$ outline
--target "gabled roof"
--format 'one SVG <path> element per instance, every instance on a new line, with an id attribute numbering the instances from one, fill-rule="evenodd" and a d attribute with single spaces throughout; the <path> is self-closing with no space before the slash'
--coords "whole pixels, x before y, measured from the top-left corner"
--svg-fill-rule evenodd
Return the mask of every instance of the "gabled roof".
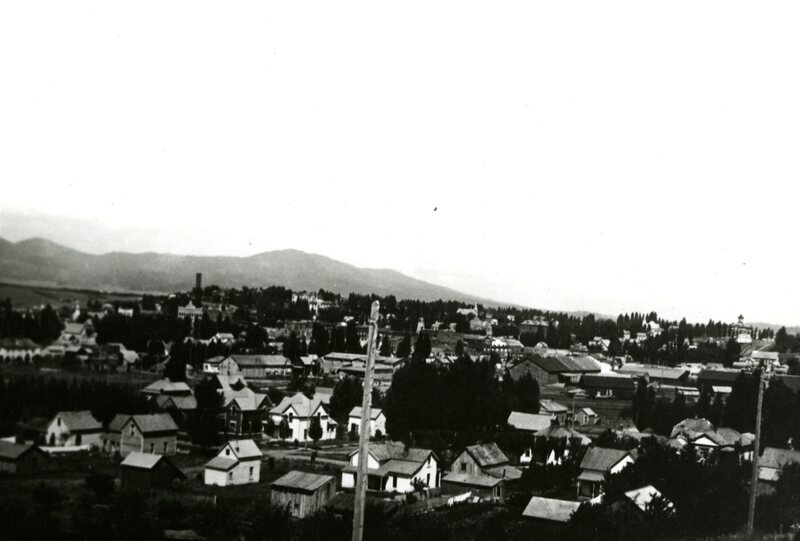
<path id="1" fill-rule="evenodd" d="M 98 432 L 102 431 L 102 424 L 94 418 L 89 410 L 81 411 L 68 411 L 58 412 L 54 418 L 61 418 L 63 424 L 68 428 L 70 432 Z"/>
<path id="2" fill-rule="evenodd" d="M 235 404 L 238 409 L 242 411 L 254 411 L 264 407 L 269 407 L 273 404 L 269 401 L 268 395 L 264 394 L 253 393 L 249 395 L 244 395 L 234 396 L 227 400 L 224 407 L 229 407 L 234 404 Z"/>
<path id="3" fill-rule="evenodd" d="M 312 493 L 324 485 L 334 480 L 332 476 L 293 470 L 276 480 L 272 484 L 272 488 L 275 488 L 306 493 Z"/>
<path id="4" fill-rule="evenodd" d="M 541 369 L 549 373 L 581 373 L 585 372 L 600 373 L 600 366 L 591 356 L 570 356 L 566 355 L 548 356 L 532 355 L 532 356 L 515 366 L 510 371 L 514 380 L 525 373 L 519 373 L 521 370 L 530 371 L 530 369 L 523 366 L 526 361 L 532 363 Z"/>
<path id="5" fill-rule="evenodd" d="M 552 499 L 534 496 L 529 502 L 522 514 L 525 517 L 562 523 L 568 522 L 573 514 L 580 506 L 582 502 Z"/>
<path id="6" fill-rule="evenodd" d="M 483 488 L 491 488 L 503 482 L 503 479 L 487 475 L 479 474 L 474 475 L 460 472 L 455 473 L 451 472 L 446 474 L 442 479 L 442 482 L 447 482 Z"/>
<path id="7" fill-rule="evenodd" d="M 121 466 L 144 469 L 153 469 L 163 457 L 162 455 L 138 452 L 130 452 L 125 458 L 121 464 Z"/>
<path id="8" fill-rule="evenodd" d="M 322 399 L 316 396 L 311 400 L 301 392 L 299 392 L 291 396 L 284 397 L 279 404 L 270 410 L 270 413 L 283 415 L 291 406 L 299 417 L 311 417 L 322 404 Z"/>
<path id="9" fill-rule="evenodd" d="M 714 427 L 712 423 L 704 418 L 686 418 L 674 426 L 669 436 L 673 438 L 681 434 L 685 434 L 701 432 L 709 432 L 714 431 Z"/>
<path id="10" fill-rule="evenodd" d="M 282 355 L 244 355 L 237 354 L 226 357 L 233 360 L 240 368 L 291 368 L 292 364 L 288 358 Z"/>
<path id="11" fill-rule="evenodd" d="M 167 378 L 163 378 L 152 383 L 140 391 L 145 394 L 191 394 L 191 389 L 186 382 L 177 381 L 173 382 Z"/>
<path id="12" fill-rule="evenodd" d="M 634 505 L 644 512 L 653 500 L 653 499 L 662 497 L 662 494 L 653 485 L 647 485 L 647 486 L 625 492 L 624 497 L 631 501 Z M 671 509 L 675 506 L 671 502 L 667 503 L 667 508 Z"/>
<path id="13" fill-rule="evenodd" d="M 398 442 L 386 442 L 388 443 L 370 444 L 369 448 L 369 452 L 380 464 L 389 460 L 402 460 L 423 464 L 432 454 L 435 459 L 435 455 L 430 449 L 408 448 L 402 443 Z M 354 450 L 349 456 L 353 456 L 357 454 L 359 450 Z"/>
<path id="14" fill-rule="evenodd" d="M 67 322 L 63 331 L 63 333 L 68 334 L 79 334 L 83 333 L 86 327 L 85 323 Z"/>
<path id="15" fill-rule="evenodd" d="M 172 405 L 179 410 L 186 411 L 192 411 L 197 409 L 197 401 L 193 395 L 185 396 L 159 395 L 156 398 L 156 402 L 160 409 Z"/>
<path id="16" fill-rule="evenodd" d="M 236 457 L 242 460 L 261 458 L 263 454 L 253 439 L 243 439 L 241 440 L 232 440 L 227 442 L 220 450 L 218 456 L 223 456 L 223 452 L 225 448 L 230 447 Z"/>
<path id="17" fill-rule="evenodd" d="M 36 447 L 37 446 L 26 444 L 19 444 L 0 440 L 0 460 L 7 461 L 13 461 L 18 459 L 27 453 L 33 450 L 43 454 L 45 453 Z"/>
<path id="18" fill-rule="evenodd" d="M 759 467 L 781 469 L 788 464 L 800 464 L 800 451 L 782 449 L 770 447 L 765 447 L 763 454 L 759 459 Z"/>
<path id="19" fill-rule="evenodd" d="M 362 417 L 362 407 L 356 406 L 349 412 L 349 417 L 360 418 Z M 381 415 L 382 411 L 380 408 L 370 408 L 370 420 L 376 420 Z"/>
<path id="20" fill-rule="evenodd" d="M 130 417 L 130 415 L 124 414 L 118 414 L 109 422 L 108 429 L 109 432 L 120 432 Z"/>
<path id="21" fill-rule="evenodd" d="M 508 463 L 509 459 L 497 445 L 495 442 L 467 446 L 465 450 L 475 461 L 478 465 L 482 468 L 500 465 Z"/>
<path id="22" fill-rule="evenodd" d="M 580 468 L 584 470 L 591 470 L 601 472 L 608 472 L 616 465 L 626 457 L 630 455 L 630 452 L 616 449 L 593 447 L 587 450 L 580 464 Z"/>
<path id="23" fill-rule="evenodd" d="M 140 415 L 133 415 L 130 418 L 136 425 L 143 434 L 166 432 L 173 432 L 177 433 L 178 428 L 171 416 L 166 413 L 158 413 L 160 414 Z"/>
<path id="24" fill-rule="evenodd" d="M 579 438 L 582 445 L 587 445 L 591 444 L 591 439 L 570 427 L 562 426 L 551 422 L 550 426 L 536 432 L 535 435 L 551 439 L 563 439 L 568 440 L 574 438 Z"/>
<path id="25" fill-rule="evenodd" d="M 543 411 L 551 413 L 565 413 L 569 410 L 567 407 L 561 404 L 549 399 L 543 399 L 539 401 L 540 405 L 540 411 Z"/>
<path id="26" fill-rule="evenodd" d="M 591 408 L 585 407 L 586 408 L 581 408 L 580 412 L 586 415 L 591 417 L 593 416 L 597 416 L 597 414 Z"/>
<path id="27" fill-rule="evenodd" d="M 624 365 L 619 368 L 619 372 L 623 373 L 641 375 L 646 375 L 651 378 L 666 379 L 672 379 L 676 380 L 687 377 L 689 372 L 687 369 L 679 368 L 672 368 L 660 366 L 648 365 L 642 365 L 630 363 Z"/>
<path id="28" fill-rule="evenodd" d="M 239 462 L 237 459 L 220 456 L 218 456 L 213 458 L 205 464 L 205 468 L 221 471 L 227 471 L 231 469 L 237 465 Z"/>
<path id="29" fill-rule="evenodd" d="M 516 429 L 535 432 L 546 428 L 550 426 L 553 418 L 549 415 L 524 413 L 512 411 L 508 418 L 507 423 Z"/>
<path id="30" fill-rule="evenodd" d="M 483 470 L 485 474 L 509 481 L 514 481 L 520 479 L 522 475 L 522 470 L 513 466 L 505 465 L 501 465 L 499 466 L 490 467 Z"/>
<path id="31" fill-rule="evenodd" d="M 741 371 L 735 370 L 716 370 L 702 369 L 698 375 L 697 379 L 698 383 L 706 383 L 710 384 L 715 383 L 720 384 L 730 384 L 732 385 L 741 373 Z"/>

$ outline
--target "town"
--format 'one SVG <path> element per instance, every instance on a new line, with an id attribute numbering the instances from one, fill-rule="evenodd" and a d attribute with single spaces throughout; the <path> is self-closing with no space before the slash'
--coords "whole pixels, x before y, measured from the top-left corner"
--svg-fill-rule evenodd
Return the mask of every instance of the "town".
<path id="1" fill-rule="evenodd" d="M 718 539 L 745 529 L 751 492 L 756 495 L 755 529 L 764 535 L 793 535 L 800 516 L 800 339 L 783 329 L 753 328 L 742 315 L 730 322 L 693 323 L 660 319 L 656 312 L 623 314 L 615 319 L 449 301 L 426 302 L 368 295 L 294 291 L 281 287 L 226 289 L 205 285 L 199 272 L 193 289 L 168 295 L 129 295 L 53 290 L 47 304 L 4 301 L 0 313 L 0 522 L 8 539 L 349 539 L 356 485 L 370 304 L 378 299 L 381 307 L 371 388 L 365 539 Z M 751 480 L 754 453 L 759 453 L 756 486 Z M 4 286 L 4 293 L 19 293 L 19 286 Z"/>

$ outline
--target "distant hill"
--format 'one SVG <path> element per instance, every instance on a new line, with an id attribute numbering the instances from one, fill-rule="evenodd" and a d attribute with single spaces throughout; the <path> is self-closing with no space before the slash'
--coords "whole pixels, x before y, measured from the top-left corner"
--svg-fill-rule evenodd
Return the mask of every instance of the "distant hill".
<path id="1" fill-rule="evenodd" d="M 0 279 L 15 282 L 116 291 L 160 292 L 164 293 L 192 289 L 196 272 L 203 273 L 203 283 L 228 287 L 281 285 L 294 290 L 316 291 L 320 288 L 345 295 L 351 292 L 395 296 L 399 299 L 452 300 L 496 306 L 504 304 L 412 278 L 394 270 L 360 268 L 323 256 L 295 250 L 270 251 L 247 257 L 207 256 L 188 256 L 153 253 L 138 254 L 115 252 L 99 255 L 84 253 L 41 238 L 34 238 L 14 243 L 0 237 Z"/>

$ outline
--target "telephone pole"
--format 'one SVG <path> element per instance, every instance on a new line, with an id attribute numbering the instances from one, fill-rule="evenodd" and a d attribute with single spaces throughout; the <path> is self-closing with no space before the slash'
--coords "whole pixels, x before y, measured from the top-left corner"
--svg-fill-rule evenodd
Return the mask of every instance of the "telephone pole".
<path id="1" fill-rule="evenodd" d="M 367 358 L 363 383 L 363 395 L 359 439 L 358 462 L 358 468 L 356 476 L 356 488 L 355 493 L 352 541 L 362 541 L 363 535 L 365 502 L 367 483 L 369 439 L 371 411 L 372 381 L 372 371 L 374 364 L 376 352 L 376 343 L 378 331 L 379 301 L 375 300 L 372 304 L 369 324 L 367 350 Z"/>
<path id="2" fill-rule="evenodd" d="M 761 424 L 763 395 L 765 384 L 764 373 L 766 368 L 763 363 L 759 370 L 758 390 L 757 401 L 757 412 L 755 432 L 755 436 L 753 444 L 752 472 L 748 513 L 747 531 L 748 536 L 752 538 L 754 531 L 755 508 L 757 492 L 758 476 L 759 446 L 760 442 Z"/>

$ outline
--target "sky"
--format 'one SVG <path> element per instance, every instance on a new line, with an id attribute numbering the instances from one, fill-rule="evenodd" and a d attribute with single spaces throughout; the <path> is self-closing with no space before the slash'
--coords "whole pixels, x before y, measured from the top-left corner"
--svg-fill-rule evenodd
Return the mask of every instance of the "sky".
<path id="1" fill-rule="evenodd" d="M 800 5 L 795 2 L 401 2 L 77 2 L 0 2 L 0 235 L 12 241 L 38 235 L 94 254 L 115 250 L 242 256 L 285 247 L 323 254 L 358 266 L 388 268 L 477 295 L 542 308 L 609 313 L 655 310 L 669 318 L 734 320 L 741 312 L 747 320 L 800 325 L 800 281 L 795 270 L 800 136 Z"/>

